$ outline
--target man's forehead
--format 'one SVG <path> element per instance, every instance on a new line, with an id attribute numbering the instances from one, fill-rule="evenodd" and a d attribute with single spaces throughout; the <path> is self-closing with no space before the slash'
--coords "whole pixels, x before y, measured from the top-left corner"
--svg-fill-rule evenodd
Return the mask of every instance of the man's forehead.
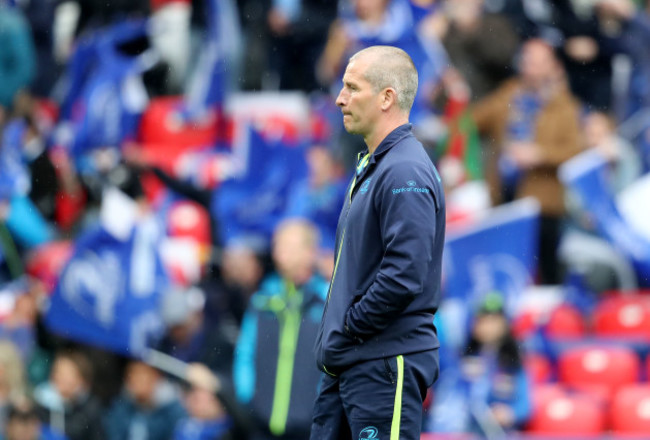
<path id="1" fill-rule="evenodd" d="M 356 59 L 350 62 L 349 62 L 346 68 L 344 75 L 344 80 L 361 80 L 365 77 L 363 75 L 367 67 L 364 63 Z"/>

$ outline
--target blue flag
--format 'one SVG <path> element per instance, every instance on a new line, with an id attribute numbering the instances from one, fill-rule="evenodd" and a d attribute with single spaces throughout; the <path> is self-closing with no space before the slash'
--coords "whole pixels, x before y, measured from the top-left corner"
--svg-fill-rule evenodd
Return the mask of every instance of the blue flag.
<path id="1" fill-rule="evenodd" d="M 121 22 L 101 31 L 85 40 L 74 55 L 68 72 L 69 90 L 62 104 L 62 119 L 65 123 L 58 127 L 59 142 L 68 148 L 82 171 L 96 172 L 92 169 L 87 170 L 88 164 L 80 159 L 91 150 L 102 147 L 112 147 L 119 148 L 125 140 L 135 138 L 141 116 L 148 102 L 148 97 L 141 78 L 142 73 L 150 68 L 155 60 L 147 51 L 137 55 L 129 55 L 120 50 L 120 46 L 147 37 L 147 22 L 143 20 Z"/>
<path id="2" fill-rule="evenodd" d="M 247 151 L 246 170 L 241 177 L 227 180 L 215 191 L 212 206 L 214 216 L 218 219 L 220 236 L 223 243 L 229 243 L 239 240 L 264 247 L 268 244 L 276 225 L 283 217 L 287 209 L 289 192 L 306 175 L 307 169 L 303 148 L 287 146 L 281 142 L 268 142 L 255 130 L 249 129 L 248 136 L 241 148 Z"/>
<path id="3" fill-rule="evenodd" d="M 237 37 L 240 32 L 238 26 L 237 12 L 232 0 L 208 0 L 206 4 L 207 14 L 207 31 L 196 69 L 190 80 L 185 98 L 185 115 L 187 119 L 192 120 L 203 118 L 210 110 L 217 110 L 222 107 L 233 71 L 234 62 L 241 50 Z"/>
<path id="4" fill-rule="evenodd" d="M 594 151 L 588 151 L 563 164 L 559 171 L 559 176 L 563 183 L 576 195 L 583 210 L 587 215 L 599 234 L 608 241 L 619 251 L 630 259 L 636 270 L 640 285 L 650 285 L 650 242 L 640 235 L 625 221 L 617 207 L 613 190 L 608 181 L 609 168 L 607 160 L 601 155 Z"/>
<path id="5" fill-rule="evenodd" d="M 158 254 L 158 240 L 155 230 L 144 224 L 135 227 L 127 240 L 122 242 L 101 228 L 89 231 L 79 238 L 73 255 L 63 271 L 51 299 L 51 303 L 46 316 L 46 323 L 52 331 L 74 340 L 101 347 L 123 354 L 134 356 L 141 355 L 161 334 L 163 327 L 158 309 L 160 294 L 167 285 L 168 281 Z"/>
<path id="6" fill-rule="evenodd" d="M 31 185 L 31 179 L 27 165 L 22 153 L 23 139 L 26 129 L 26 123 L 21 119 L 14 119 L 7 123 L 2 132 L 0 148 L 0 200 L 7 200 L 16 195 L 28 195 Z"/>
<path id="7" fill-rule="evenodd" d="M 453 232 L 447 235 L 444 262 L 445 267 L 444 294 L 446 299 L 456 298 L 472 307 L 478 305 L 487 294 L 497 292 L 504 295 L 506 309 L 511 311 L 522 291 L 533 282 L 538 248 L 539 208 L 538 203 L 531 199 L 525 199 L 495 208 L 476 224 L 462 231 Z"/>

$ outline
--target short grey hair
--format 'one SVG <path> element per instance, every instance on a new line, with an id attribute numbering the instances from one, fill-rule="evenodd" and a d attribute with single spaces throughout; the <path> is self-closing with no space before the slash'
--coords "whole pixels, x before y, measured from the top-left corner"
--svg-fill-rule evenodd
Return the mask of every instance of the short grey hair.
<path id="1" fill-rule="evenodd" d="M 376 93 L 388 87 L 393 88 L 396 92 L 398 105 L 400 109 L 406 112 L 410 112 L 417 92 L 418 84 L 418 74 L 415 66 L 410 56 L 403 50 L 399 48 L 391 46 L 372 46 L 358 52 L 351 57 L 349 61 L 351 63 L 362 57 L 369 56 L 373 57 L 365 73 L 365 78 L 372 86 Z"/>

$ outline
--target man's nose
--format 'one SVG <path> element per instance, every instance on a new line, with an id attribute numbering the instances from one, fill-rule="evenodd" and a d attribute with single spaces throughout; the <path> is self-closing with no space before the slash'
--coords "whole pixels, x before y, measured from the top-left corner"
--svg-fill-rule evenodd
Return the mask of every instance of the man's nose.
<path id="1" fill-rule="evenodd" d="M 344 89 L 341 89 L 341 90 L 338 96 L 337 95 L 336 104 L 337 106 L 342 107 L 346 104 L 345 103 L 346 100 L 344 95 L 345 93 Z"/>

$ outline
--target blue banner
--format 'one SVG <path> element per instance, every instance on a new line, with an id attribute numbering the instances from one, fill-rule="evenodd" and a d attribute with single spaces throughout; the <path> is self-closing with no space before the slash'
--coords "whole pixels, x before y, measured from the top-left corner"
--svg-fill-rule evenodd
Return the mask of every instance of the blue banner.
<path id="1" fill-rule="evenodd" d="M 443 288 L 445 299 L 457 299 L 473 311 L 487 294 L 497 292 L 503 294 L 507 311 L 513 311 L 521 292 L 533 282 L 538 251 L 539 205 L 534 199 L 525 199 L 495 208 L 473 225 L 448 233 L 444 255 Z"/>
<path id="2" fill-rule="evenodd" d="M 122 242 L 101 228 L 87 232 L 77 241 L 74 253 L 64 269 L 51 299 L 51 303 L 46 316 L 46 324 L 52 331 L 74 340 L 101 347 L 123 354 L 133 356 L 141 355 L 161 334 L 163 327 L 158 309 L 160 295 L 169 284 L 158 254 L 158 238 L 156 230 L 147 223 L 134 227 L 130 237 Z"/>
<path id="3" fill-rule="evenodd" d="M 241 177 L 224 181 L 214 193 L 213 212 L 219 223 L 221 241 L 225 244 L 242 241 L 256 247 L 260 246 L 264 248 L 268 245 L 276 225 L 284 216 L 287 211 L 289 192 L 301 180 L 306 176 L 307 170 L 303 148 L 287 146 L 281 142 L 268 142 L 255 130 L 248 128 L 247 136 L 237 148 L 245 152 L 245 170 Z"/>
<path id="4" fill-rule="evenodd" d="M 135 138 L 141 115 L 148 102 L 148 97 L 141 77 L 142 73 L 150 68 L 155 60 L 149 50 L 137 55 L 128 55 L 119 48 L 124 44 L 147 37 L 147 20 L 135 20 L 119 22 L 84 39 L 72 58 L 67 74 L 69 86 L 62 104 L 62 124 L 58 127 L 57 141 L 68 148 L 77 161 L 84 155 L 94 149 L 107 147 L 120 148 L 123 141 Z M 77 164 L 83 171 L 95 172 L 85 161 Z"/>
<path id="5" fill-rule="evenodd" d="M 236 60 L 242 48 L 238 38 L 239 32 L 236 7 L 232 0 L 207 0 L 206 5 L 207 31 L 198 60 L 196 69 L 190 79 L 185 99 L 186 108 L 185 115 L 187 119 L 192 120 L 203 118 L 211 111 L 220 109 L 224 102 L 231 78 L 236 68 Z"/>
<path id="6" fill-rule="evenodd" d="M 625 221 L 617 207 L 613 187 L 608 183 L 609 177 L 609 162 L 596 151 L 588 151 L 563 164 L 559 171 L 559 176 L 562 181 L 576 196 L 583 212 L 599 234 L 613 245 L 619 252 L 628 257 L 636 269 L 639 285 L 650 285 L 650 242 L 638 233 Z"/>

